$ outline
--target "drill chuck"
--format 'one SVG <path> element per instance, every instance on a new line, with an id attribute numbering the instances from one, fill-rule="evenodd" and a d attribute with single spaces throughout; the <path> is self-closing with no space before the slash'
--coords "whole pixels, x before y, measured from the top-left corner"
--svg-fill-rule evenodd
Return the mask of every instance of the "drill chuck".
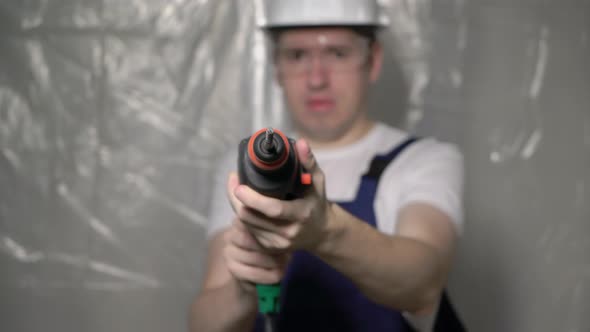
<path id="1" fill-rule="evenodd" d="M 297 157 L 295 147 L 295 141 L 280 131 L 266 128 L 258 131 L 248 138 L 243 139 L 240 143 L 238 161 L 238 170 L 240 182 L 249 186 L 256 191 L 264 195 L 280 199 L 289 200 L 302 196 L 307 181 L 302 184 L 302 178 L 307 180 Z"/>

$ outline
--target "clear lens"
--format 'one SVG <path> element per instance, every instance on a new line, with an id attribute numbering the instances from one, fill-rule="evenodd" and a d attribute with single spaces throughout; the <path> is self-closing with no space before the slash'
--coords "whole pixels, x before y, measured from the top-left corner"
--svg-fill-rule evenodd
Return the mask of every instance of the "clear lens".
<path id="1" fill-rule="evenodd" d="M 368 42 L 360 42 L 358 43 L 338 44 L 326 45 L 319 47 L 308 47 L 292 45 L 288 46 L 280 46 L 277 50 L 277 65 L 280 72 L 285 75 L 301 75 L 309 73 L 312 69 L 316 69 L 320 68 L 329 72 L 344 72 L 356 70 L 365 63 L 369 53 Z"/>

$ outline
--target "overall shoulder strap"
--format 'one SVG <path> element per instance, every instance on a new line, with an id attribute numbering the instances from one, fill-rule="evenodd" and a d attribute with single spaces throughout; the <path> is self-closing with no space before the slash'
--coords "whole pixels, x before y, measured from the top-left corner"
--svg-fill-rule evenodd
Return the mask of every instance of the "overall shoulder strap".
<path id="1" fill-rule="evenodd" d="M 392 161 L 398 156 L 408 147 L 415 142 L 420 139 L 417 137 L 410 136 L 400 143 L 394 149 L 387 153 L 382 155 L 378 155 L 374 157 L 367 172 L 363 175 L 365 177 L 371 178 L 378 182 L 383 172 Z"/>

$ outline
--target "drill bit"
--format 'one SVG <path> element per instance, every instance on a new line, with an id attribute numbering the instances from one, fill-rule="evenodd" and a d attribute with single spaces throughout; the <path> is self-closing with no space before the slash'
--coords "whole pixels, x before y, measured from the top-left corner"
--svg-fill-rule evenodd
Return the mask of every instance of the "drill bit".
<path id="1" fill-rule="evenodd" d="M 269 152 L 274 151 L 275 148 L 274 143 L 274 131 L 271 127 L 267 128 L 265 135 L 264 148 L 264 149 Z"/>

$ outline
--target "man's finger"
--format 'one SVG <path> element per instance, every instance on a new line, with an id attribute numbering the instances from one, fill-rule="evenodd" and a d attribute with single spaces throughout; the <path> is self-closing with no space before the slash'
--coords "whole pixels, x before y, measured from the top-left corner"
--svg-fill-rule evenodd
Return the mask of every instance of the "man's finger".
<path id="1" fill-rule="evenodd" d="M 280 218 L 282 213 L 282 202 L 275 198 L 265 196 L 259 193 L 247 186 L 239 186 L 234 192 L 235 197 L 240 201 L 240 203 L 250 208 L 258 211 L 270 218 Z"/>
<path id="2" fill-rule="evenodd" d="M 278 234 L 254 227 L 250 228 L 250 230 L 258 243 L 263 247 L 265 251 L 270 252 L 277 253 L 282 252 L 290 248 L 291 244 L 289 240 L 282 236 Z"/>
<path id="3" fill-rule="evenodd" d="M 231 205 L 236 214 L 243 205 L 240 201 L 236 198 L 234 193 L 236 188 L 240 185 L 238 176 L 236 172 L 231 172 L 228 177 L 227 182 L 227 195 Z"/>
<path id="4" fill-rule="evenodd" d="M 263 249 L 251 233 L 250 231 L 241 221 L 236 219 L 228 235 L 229 236 L 229 240 L 232 244 L 245 250 L 259 251 Z"/>
<path id="5" fill-rule="evenodd" d="M 315 189 L 318 193 L 322 193 L 324 191 L 325 181 L 324 173 L 319 166 L 315 157 L 313 154 L 309 145 L 304 139 L 299 139 L 296 143 L 296 148 L 298 157 L 301 163 L 306 171 L 311 174 L 312 180 L 312 184 Z"/>
<path id="6" fill-rule="evenodd" d="M 282 278 L 284 272 L 280 269 L 276 268 L 272 269 L 264 269 L 253 267 L 248 265 L 242 264 L 234 260 L 228 259 L 226 264 L 230 272 L 239 279 L 255 283 L 266 284 L 272 284 L 280 282 Z"/>
<path id="7" fill-rule="evenodd" d="M 256 210 L 247 207 L 243 207 L 238 214 L 238 218 L 245 224 L 252 227 L 255 227 L 276 233 L 281 233 L 282 227 L 285 223 L 280 220 L 276 219 L 272 219 L 263 214 Z"/>
<path id="8" fill-rule="evenodd" d="M 278 268 L 282 268 L 283 264 L 282 260 L 275 256 L 257 251 L 252 251 L 244 250 L 236 246 L 229 246 L 226 250 L 226 254 L 230 258 L 243 264 L 248 265 L 253 267 L 269 269 Z"/>
<path id="9" fill-rule="evenodd" d="M 300 160 L 305 170 L 312 174 L 318 170 L 319 170 L 317 163 L 309 145 L 305 139 L 299 139 L 296 143 L 296 147 L 298 159 Z"/>

